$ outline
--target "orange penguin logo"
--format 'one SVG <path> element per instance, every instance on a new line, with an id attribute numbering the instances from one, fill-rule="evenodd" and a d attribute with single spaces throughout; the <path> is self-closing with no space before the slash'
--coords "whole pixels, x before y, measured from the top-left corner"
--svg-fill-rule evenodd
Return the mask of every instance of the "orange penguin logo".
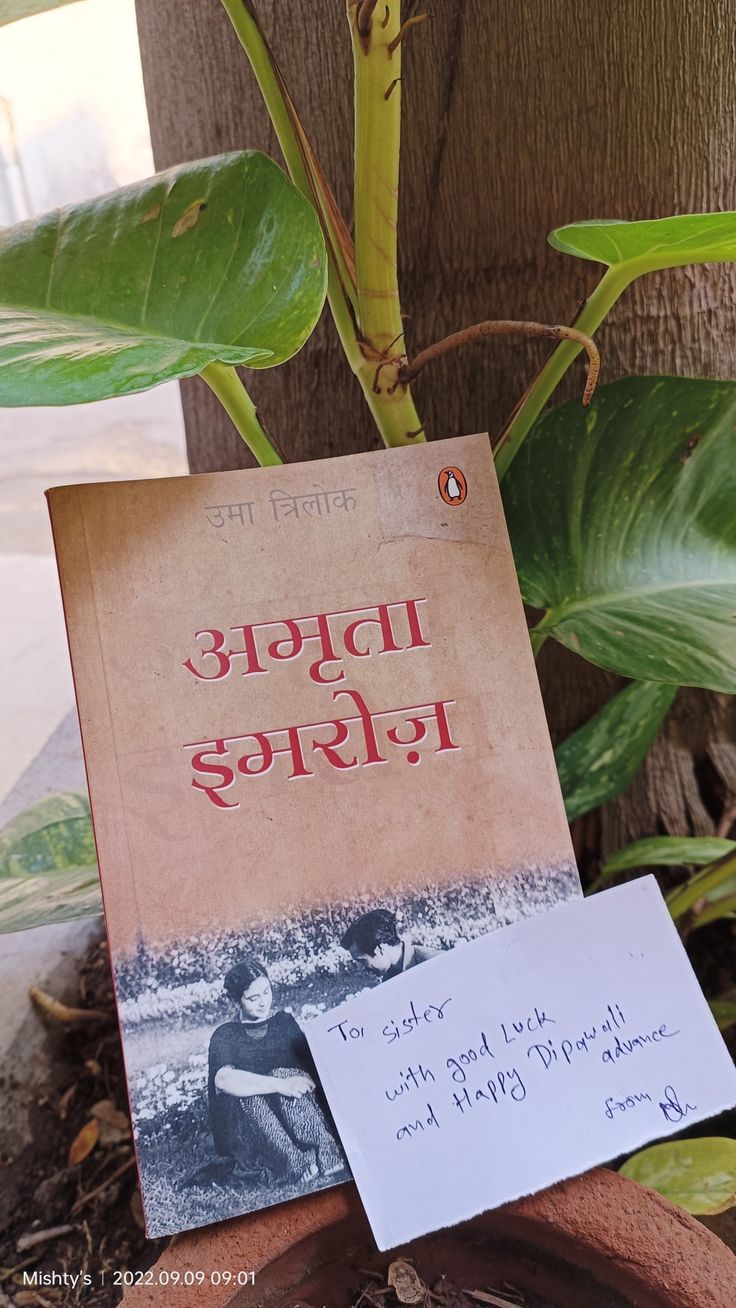
<path id="1" fill-rule="evenodd" d="M 467 495 L 467 484 L 465 476 L 459 468 L 450 466 L 442 469 L 439 475 L 438 482 L 439 491 L 443 501 L 449 505 L 458 505 L 463 503 Z"/>

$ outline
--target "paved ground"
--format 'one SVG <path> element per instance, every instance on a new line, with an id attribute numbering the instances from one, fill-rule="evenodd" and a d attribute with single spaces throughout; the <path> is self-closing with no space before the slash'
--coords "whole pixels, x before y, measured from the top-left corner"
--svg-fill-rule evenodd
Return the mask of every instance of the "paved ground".
<path id="1" fill-rule="evenodd" d="M 0 716 L 3 749 L 0 755 L 0 827 L 43 795 L 84 786 L 84 774 L 55 562 L 43 491 L 50 485 L 186 473 L 183 431 L 177 387 L 170 386 L 128 399 L 65 409 L 0 410 L 0 629 L 5 637 L 0 646 Z M 26 995 L 31 984 L 47 985 L 58 992 L 74 982 L 75 961 L 102 924 L 99 920 L 45 927 L 0 938 L 0 1074 L 11 1075 L 20 1084 L 4 1096 L 3 1131 L 5 1146 L 22 1143 L 25 1117 L 24 1098 L 43 1076 L 45 1037 Z"/>
<path id="2" fill-rule="evenodd" d="M 6 635 L 0 653 L 0 710 L 4 748 L 0 757 L 0 804 L 74 703 L 55 564 L 44 490 L 58 484 L 180 474 L 186 471 L 182 423 L 177 387 L 168 385 L 139 396 L 95 404 L 55 409 L 0 410 L 0 627 Z M 39 767 L 48 773 L 55 760 L 43 755 Z"/>
<path id="3" fill-rule="evenodd" d="M 172 385 L 121 400 L 55 409 L 0 410 L 0 718 L 0 827 L 43 795 L 85 785 L 64 628 L 44 490 L 58 484 L 180 474 L 186 471 L 183 430 L 177 386 Z M 134 0 L 87 0 L 0 28 L 0 116 L 4 147 L 0 155 L 0 224 L 13 223 L 62 204 L 77 202 L 153 173 L 137 42 Z M 44 1033 L 27 998 L 28 986 L 47 983 L 52 992 L 74 982 L 75 961 L 102 924 L 99 919 L 0 936 L 0 1075 L 6 1076 L 0 1134 L 23 1120 L 23 1097 L 43 1073 Z"/>

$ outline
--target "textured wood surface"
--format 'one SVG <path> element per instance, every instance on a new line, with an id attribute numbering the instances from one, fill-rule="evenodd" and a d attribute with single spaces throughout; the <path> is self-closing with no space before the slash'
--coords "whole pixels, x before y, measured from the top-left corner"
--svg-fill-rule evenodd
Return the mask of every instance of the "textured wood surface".
<path id="1" fill-rule="evenodd" d="M 573 0 L 431 0 L 431 20 L 408 33 L 403 68 L 404 124 L 400 237 L 402 292 L 410 354 L 450 331 L 489 316 L 570 322 L 579 299 L 596 283 L 596 268 L 549 249 L 545 234 L 560 223 L 591 217 L 643 218 L 703 209 L 736 208 L 736 43 L 733 0 L 615 0 L 592 6 Z M 136 0 L 156 167 L 229 149 L 255 146 L 279 155 L 259 94 L 218 0 Z M 712 831 L 733 797 L 736 760 L 734 713 L 725 699 L 683 691 L 665 729 L 629 795 L 577 830 L 579 842 L 607 852 L 642 833 Z M 705 267 L 652 276 L 630 290 L 599 337 L 605 381 L 632 371 L 736 377 L 735 268 Z M 340 202 L 350 214 L 352 119 L 351 60 L 343 0 L 256 0 L 258 13 Z M 326 315 L 298 358 L 274 372 L 249 373 L 249 388 L 291 460 L 350 452 L 376 444 L 374 430 Z M 541 344 L 496 338 L 434 363 L 415 386 L 418 409 L 431 437 L 486 430 L 496 433 L 545 353 Z M 605 699 L 615 681 L 547 642 L 540 667 L 553 736 L 562 737 Z M 245 466 L 250 456 L 206 389 L 197 379 L 182 385 L 192 470 Z M 583 365 L 577 364 L 563 394 L 582 387 Z"/>

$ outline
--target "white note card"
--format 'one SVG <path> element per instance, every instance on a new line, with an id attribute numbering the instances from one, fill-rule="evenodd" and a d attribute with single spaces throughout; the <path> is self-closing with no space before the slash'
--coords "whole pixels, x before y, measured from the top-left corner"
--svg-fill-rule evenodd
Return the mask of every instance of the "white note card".
<path id="1" fill-rule="evenodd" d="M 576 900 L 444 952 L 364 992 L 306 1024 L 309 1044 L 379 1249 L 385 1250 L 548 1186 L 720 1112 L 736 1103 L 736 1072 L 653 876 L 648 876 L 584 900 Z"/>

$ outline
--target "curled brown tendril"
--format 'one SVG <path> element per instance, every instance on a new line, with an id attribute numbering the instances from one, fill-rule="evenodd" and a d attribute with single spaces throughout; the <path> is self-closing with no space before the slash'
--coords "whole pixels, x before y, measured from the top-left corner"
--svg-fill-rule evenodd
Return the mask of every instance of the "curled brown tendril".
<path id="1" fill-rule="evenodd" d="M 398 363 L 396 381 L 391 389 L 412 383 L 431 361 L 453 350 L 488 335 L 521 335 L 529 337 L 541 337 L 552 340 L 569 340 L 578 344 L 585 350 L 588 358 L 588 373 L 582 401 L 585 408 L 589 405 L 595 390 L 600 370 L 600 355 L 592 338 L 572 327 L 513 320 L 486 320 L 449 335 L 417 354 L 413 360 Z M 386 366 L 393 360 L 386 360 L 378 369 Z"/>

